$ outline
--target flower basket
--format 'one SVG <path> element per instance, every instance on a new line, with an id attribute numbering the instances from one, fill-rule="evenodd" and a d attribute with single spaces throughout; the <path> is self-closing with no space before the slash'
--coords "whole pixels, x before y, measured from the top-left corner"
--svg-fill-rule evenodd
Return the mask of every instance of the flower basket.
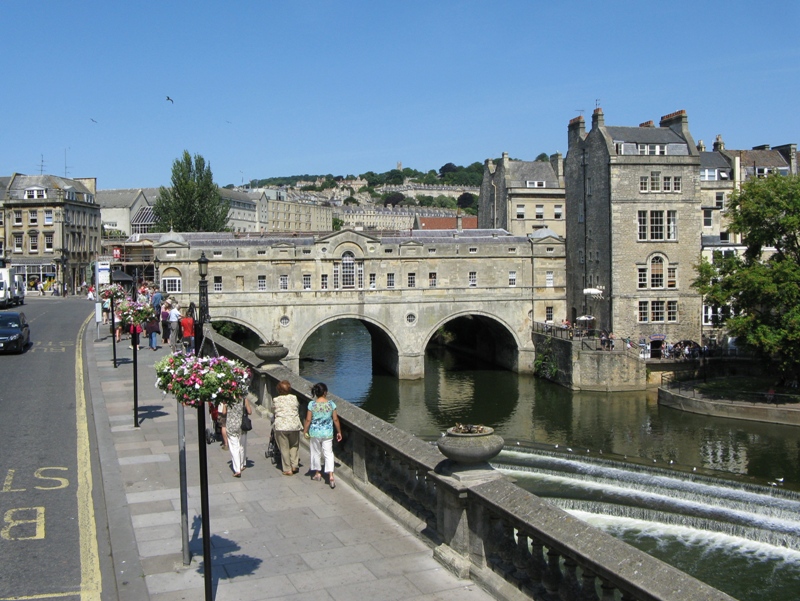
<path id="1" fill-rule="evenodd" d="M 202 406 L 205 402 L 234 404 L 242 401 L 248 392 L 251 375 L 249 370 L 237 361 L 222 357 L 197 357 L 193 355 L 185 356 L 180 352 L 166 357 L 156 363 L 155 368 L 157 377 L 156 386 L 165 393 L 173 394 L 177 400 L 185 405 L 196 407 Z"/>
<path id="2" fill-rule="evenodd" d="M 155 316 L 155 311 L 152 305 L 148 303 L 142 303 L 134 301 L 128 301 L 120 305 L 119 312 L 123 323 L 131 325 L 141 325 L 145 323 Z"/>
<path id="3" fill-rule="evenodd" d="M 494 434 L 494 429 L 486 426 L 464 425 L 457 423 L 455 427 L 449 428 L 444 436 L 437 441 L 438 448 L 446 457 L 460 464 L 475 464 L 487 462 L 498 454 L 504 446 L 504 438 Z"/>
<path id="4" fill-rule="evenodd" d="M 100 287 L 99 296 L 102 300 L 109 300 L 113 298 L 115 303 L 126 298 L 125 290 L 120 284 L 112 284 L 110 285 L 104 285 Z"/>

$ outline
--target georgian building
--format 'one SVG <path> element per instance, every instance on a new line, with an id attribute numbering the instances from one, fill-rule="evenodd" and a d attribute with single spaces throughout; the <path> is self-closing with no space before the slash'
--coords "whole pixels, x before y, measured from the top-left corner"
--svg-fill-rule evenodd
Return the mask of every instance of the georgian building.
<path id="1" fill-rule="evenodd" d="M 490 159 L 485 160 L 484 174 L 479 197 L 479 227 L 484 228 L 500 227 L 515 235 L 527 235 L 538 229 L 547 228 L 562 237 L 566 234 L 565 217 L 565 185 L 563 159 L 560 153 L 552 154 L 549 161 L 523 161 L 509 159 L 508 153 L 504 152 L 500 161 L 496 163 Z"/>
<path id="2" fill-rule="evenodd" d="M 96 258 L 100 250 L 101 224 L 100 208 L 96 203 L 96 180 L 92 178 L 69 179 L 51 175 L 34 175 L 15 174 L 2 179 L 0 221 L 0 250 L 5 261 L 19 274 L 23 274 L 28 285 L 41 281 L 51 284 L 57 281 L 65 284 L 72 293 L 85 281 L 91 281 L 91 264 Z"/>
<path id="3" fill-rule="evenodd" d="M 663 116 L 657 128 L 651 120 L 636 127 L 605 125 L 603 110 L 599 108 L 594 111 L 591 130 L 587 133 L 582 115 L 570 121 L 568 129 L 569 150 L 565 161 L 567 233 L 567 300 L 571 320 L 586 314 L 594 316 L 599 327 L 614 331 L 617 338 L 630 337 L 635 341 L 643 339 L 657 357 L 663 341 L 700 340 L 701 298 L 691 285 L 701 246 L 703 196 L 698 176 L 702 159 L 691 136 L 685 110 Z"/>

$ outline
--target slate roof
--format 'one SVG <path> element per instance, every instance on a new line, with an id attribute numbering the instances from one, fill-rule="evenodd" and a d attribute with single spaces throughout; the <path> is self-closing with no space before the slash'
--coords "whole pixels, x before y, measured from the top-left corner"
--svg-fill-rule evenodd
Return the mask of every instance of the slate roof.
<path id="1" fill-rule="evenodd" d="M 728 170 L 732 167 L 721 153 L 714 151 L 712 152 L 700 152 L 700 165 L 701 169 L 724 169 Z"/>
<path id="2" fill-rule="evenodd" d="M 632 143 L 653 144 L 686 144 L 686 140 L 670 128 L 662 127 L 637 127 L 615 126 L 608 126 L 604 128 L 612 140 Z"/>
<path id="3" fill-rule="evenodd" d="M 729 150 L 725 149 L 725 154 L 734 157 L 738 156 L 743 168 L 756 166 L 757 167 L 778 167 L 787 168 L 790 166 L 781 153 L 776 150 Z"/>
<path id="4" fill-rule="evenodd" d="M 98 190 L 95 198 L 98 205 L 102 208 L 130 208 L 140 193 L 144 195 L 149 204 L 153 204 L 159 192 L 159 188 L 136 188 L 134 189 L 114 189 Z"/>
<path id="5" fill-rule="evenodd" d="M 506 180 L 515 182 L 538 181 L 545 181 L 546 188 L 555 188 L 559 187 L 557 178 L 554 170 L 549 162 L 539 161 L 517 161 L 511 160 L 508 164 L 506 171 Z"/>
<path id="6" fill-rule="evenodd" d="M 539 228 L 528 234 L 528 237 L 534 239 L 541 239 L 549 237 L 561 239 L 561 236 L 554 231 L 549 228 L 545 227 L 546 228 Z"/>
<path id="7" fill-rule="evenodd" d="M 81 194 L 93 194 L 82 182 L 53 175 L 33 175 L 15 174 L 9 178 L 9 182 L 6 187 L 11 196 L 17 197 L 12 192 L 20 192 L 33 187 L 49 189 L 72 190 Z"/>

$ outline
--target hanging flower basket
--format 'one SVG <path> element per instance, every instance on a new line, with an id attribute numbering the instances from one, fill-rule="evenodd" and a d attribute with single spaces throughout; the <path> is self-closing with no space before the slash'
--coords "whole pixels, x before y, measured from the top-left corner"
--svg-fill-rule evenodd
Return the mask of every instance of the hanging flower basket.
<path id="1" fill-rule="evenodd" d="M 119 312 L 123 323 L 131 325 L 142 325 L 155 316 L 155 309 L 150 303 L 142 303 L 134 301 L 128 301 L 120 304 Z"/>
<path id="2" fill-rule="evenodd" d="M 233 404 L 242 402 L 248 392 L 251 375 L 250 370 L 237 361 L 222 357 L 199 357 L 177 353 L 165 357 L 155 364 L 157 378 L 156 386 L 165 393 L 173 394 L 178 401 L 188 406 L 199 407 L 207 402 Z"/>
<path id="3" fill-rule="evenodd" d="M 108 300 L 112 299 L 116 302 L 126 299 L 126 294 L 124 288 L 119 284 L 101 285 L 99 292 L 99 297 L 103 300 Z"/>

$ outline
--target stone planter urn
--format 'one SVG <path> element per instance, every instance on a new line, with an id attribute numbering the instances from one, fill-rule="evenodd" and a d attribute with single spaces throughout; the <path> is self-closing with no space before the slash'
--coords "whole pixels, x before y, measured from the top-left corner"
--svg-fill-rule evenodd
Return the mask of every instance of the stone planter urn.
<path id="1" fill-rule="evenodd" d="M 282 359 L 288 355 L 289 349 L 280 344 L 263 344 L 254 349 L 254 354 L 266 364 L 273 363 L 277 363 Z"/>
<path id="2" fill-rule="evenodd" d="M 482 426 L 468 426 L 457 424 L 456 426 L 447 430 L 446 435 L 437 440 L 437 446 L 443 455 L 459 464 L 474 464 L 486 462 L 498 455 L 504 445 L 504 440 L 501 436 L 494 434 L 494 428 Z"/>

